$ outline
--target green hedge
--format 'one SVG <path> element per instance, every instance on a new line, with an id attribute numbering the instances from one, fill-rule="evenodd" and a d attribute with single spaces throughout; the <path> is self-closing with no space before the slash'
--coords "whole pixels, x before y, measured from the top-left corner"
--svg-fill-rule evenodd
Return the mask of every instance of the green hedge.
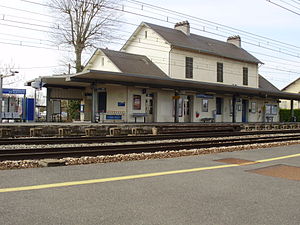
<path id="1" fill-rule="evenodd" d="M 279 113 L 280 117 L 280 122 L 291 122 L 291 110 L 287 109 L 280 109 Z M 294 116 L 296 117 L 296 121 L 299 122 L 300 122 L 300 109 L 294 109 Z"/>

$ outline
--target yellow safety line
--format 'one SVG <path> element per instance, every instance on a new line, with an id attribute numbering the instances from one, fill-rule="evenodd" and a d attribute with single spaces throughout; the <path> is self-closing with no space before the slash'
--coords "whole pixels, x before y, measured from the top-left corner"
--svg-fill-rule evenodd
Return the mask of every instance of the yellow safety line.
<path id="1" fill-rule="evenodd" d="M 300 156 L 300 152 L 299 154 L 296 154 L 279 157 L 272 158 L 259 160 L 257 161 L 238 164 L 234 164 L 214 166 L 197 168 L 170 171 L 151 173 L 124 176 L 118 177 L 104 178 L 87 180 L 57 183 L 49 184 L 38 185 L 18 187 L 8 188 L 4 188 L 0 189 L 0 193 L 12 192 L 32 190 L 46 189 L 51 188 L 71 186 L 87 184 L 91 184 L 108 182 L 126 180 L 134 179 L 138 179 L 150 177 L 164 176 L 165 175 L 179 174 L 209 170 L 220 169 L 225 168 L 236 167 L 254 164 L 259 163 L 268 162 L 283 159 L 298 157 Z"/>

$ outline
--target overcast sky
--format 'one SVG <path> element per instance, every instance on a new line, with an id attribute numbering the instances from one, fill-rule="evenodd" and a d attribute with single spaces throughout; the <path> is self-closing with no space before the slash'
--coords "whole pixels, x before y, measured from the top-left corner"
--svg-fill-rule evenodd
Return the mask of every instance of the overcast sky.
<path id="1" fill-rule="evenodd" d="M 265 63 L 260 69 L 260 73 L 268 79 L 275 85 L 280 88 L 284 87 L 290 82 L 298 78 L 300 71 L 300 28 L 300 16 L 276 6 L 264 0 L 187 0 L 183 1 L 175 0 L 148 0 L 147 3 L 183 13 L 192 16 L 211 21 L 293 45 L 293 49 L 287 49 L 281 46 L 272 46 L 279 51 L 291 50 L 292 54 L 298 54 L 298 57 L 291 56 L 278 52 L 244 43 L 243 40 L 247 41 L 247 36 L 240 35 L 242 38 L 242 47 L 249 51 L 259 59 Z M 0 0 L 0 68 L 5 68 L 12 65 L 19 73 L 17 76 L 5 79 L 4 83 L 6 87 L 22 87 L 24 82 L 35 77 L 55 74 L 56 73 L 67 72 L 67 67 L 62 63 L 72 55 L 67 51 L 54 50 L 58 48 L 52 44 L 48 27 L 54 20 L 49 16 L 49 9 L 35 4 L 20 0 Z M 163 22 L 167 16 L 173 17 L 167 13 L 163 13 L 143 5 L 143 11 L 140 11 L 141 6 L 124 1 L 125 9 L 158 18 L 161 20 L 152 19 L 125 13 L 123 14 L 122 20 L 136 24 L 139 24 L 144 21 L 172 27 L 171 23 Z M 191 26 L 191 32 L 225 41 L 224 37 L 200 31 L 203 27 L 199 21 L 193 21 L 182 14 L 173 19 L 180 21 L 189 19 Z M 136 29 L 136 26 L 123 25 L 121 29 L 122 39 L 127 39 L 130 34 Z M 118 40 L 118 44 L 108 44 L 99 47 L 108 47 L 119 51 L 125 40 Z M 205 30 L 219 33 L 224 36 L 229 35 L 225 31 L 221 32 L 217 27 L 210 27 L 206 26 Z M 286 2 L 293 3 L 295 7 L 292 9 L 300 11 L 300 1 L 296 0 L 286 0 Z M 93 49 L 84 55 L 84 61 L 88 60 L 93 51 Z M 45 0 L 31 0 L 32 2 L 41 3 L 45 3 Z M 252 37 L 251 42 L 259 45 L 259 41 Z M 231 30 L 230 34 L 239 34 L 239 31 L 233 32 Z M 265 55 L 270 55 L 277 58 L 273 58 Z"/>

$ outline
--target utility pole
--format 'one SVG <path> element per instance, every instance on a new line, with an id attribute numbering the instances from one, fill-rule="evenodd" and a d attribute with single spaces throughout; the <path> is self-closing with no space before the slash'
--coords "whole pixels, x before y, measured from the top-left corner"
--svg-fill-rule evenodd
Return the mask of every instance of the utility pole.
<path id="1" fill-rule="evenodd" d="M 2 123 L 2 112 L 3 96 L 3 78 L 6 77 L 14 76 L 17 72 L 18 74 L 18 71 L 10 71 L 11 74 L 7 75 L 0 74 L 0 123 Z"/>

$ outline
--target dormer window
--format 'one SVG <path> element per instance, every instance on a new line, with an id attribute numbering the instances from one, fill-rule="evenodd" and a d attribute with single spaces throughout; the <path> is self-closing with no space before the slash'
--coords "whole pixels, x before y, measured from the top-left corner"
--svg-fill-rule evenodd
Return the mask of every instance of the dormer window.
<path id="1" fill-rule="evenodd" d="M 145 31 L 145 39 L 147 39 L 148 33 L 149 32 Z"/>

